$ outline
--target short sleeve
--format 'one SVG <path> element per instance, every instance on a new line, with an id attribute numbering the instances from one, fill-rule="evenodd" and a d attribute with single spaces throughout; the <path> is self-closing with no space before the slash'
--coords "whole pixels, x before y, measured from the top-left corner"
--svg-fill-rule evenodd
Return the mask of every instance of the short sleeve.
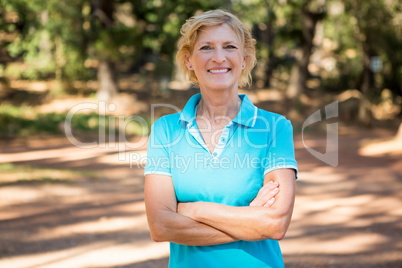
<path id="1" fill-rule="evenodd" d="M 293 138 L 293 128 L 289 120 L 282 116 L 275 120 L 272 130 L 270 138 L 269 145 L 264 161 L 264 175 L 271 171 L 278 169 L 283 169 L 285 168 L 294 169 L 296 174 L 296 180 L 298 171 L 297 163 L 295 159 L 294 147 Z"/>
<path id="2" fill-rule="evenodd" d="M 171 171 L 169 155 L 168 141 L 167 128 L 165 120 L 161 117 L 152 125 L 148 143 L 147 152 L 147 158 L 145 168 L 144 175 L 153 174 L 166 175 L 171 176 Z"/>

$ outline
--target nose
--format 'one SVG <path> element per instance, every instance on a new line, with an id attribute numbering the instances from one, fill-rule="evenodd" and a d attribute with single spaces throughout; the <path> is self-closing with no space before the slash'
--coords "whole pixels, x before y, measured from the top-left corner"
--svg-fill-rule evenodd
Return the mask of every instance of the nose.
<path id="1" fill-rule="evenodd" d="M 224 49 L 219 47 L 215 49 L 214 52 L 212 60 L 215 62 L 220 63 L 224 62 L 226 58 Z"/>

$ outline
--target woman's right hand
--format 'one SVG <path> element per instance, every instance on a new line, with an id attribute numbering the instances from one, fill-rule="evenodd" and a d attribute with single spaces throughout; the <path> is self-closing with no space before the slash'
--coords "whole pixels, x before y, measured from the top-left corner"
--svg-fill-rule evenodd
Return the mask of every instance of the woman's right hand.
<path id="1" fill-rule="evenodd" d="M 254 199 L 250 204 L 250 206 L 270 207 L 274 204 L 275 200 L 275 196 L 279 193 L 279 186 L 278 182 L 269 181 L 269 182 L 264 184 L 264 185 L 259 191 L 257 195 Z"/>

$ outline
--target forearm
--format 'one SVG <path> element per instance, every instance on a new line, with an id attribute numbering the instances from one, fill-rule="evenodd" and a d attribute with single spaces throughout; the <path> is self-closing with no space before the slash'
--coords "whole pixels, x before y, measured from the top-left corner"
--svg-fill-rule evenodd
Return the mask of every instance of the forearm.
<path id="1" fill-rule="evenodd" d="M 203 202 L 197 202 L 193 203 L 186 203 L 180 205 L 187 206 L 185 215 L 197 221 L 208 225 L 220 230 L 233 236 L 240 240 L 256 241 L 266 239 L 281 239 L 284 235 L 288 226 L 288 221 L 285 216 L 280 214 L 275 208 L 255 207 L 237 207 L 224 205 L 215 203 Z"/>
<path id="2" fill-rule="evenodd" d="M 235 241 L 237 239 L 217 229 L 184 216 L 177 213 L 177 203 L 172 178 L 168 175 L 146 175 L 144 194 L 145 200 L 146 211 L 151 237 L 155 241 L 160 242 L 164 241 L 187 245 L 200 246 L 222 244 Z"/>
<path id="3" fill-rule="evenodd" d="M 196 246 L 202 246 L 222 244 L 237 241 L 238 239 L 224 232 L 200 222 L 171 211 L 164 211 L 158 221 L 150 225 L 152 240 L 159 242 L 172 242 L 185 245 Z"/>
<path id="4" fill-rule="evenodd" d="M 264 185 L 255 199 L 251 202 L 250 206 L 238 207 L 206 202 L 183 203 L 179 203 L 177 211 L 181 214 L 220 230 L 241 240 L 253 241 L 267 239 L 274 239 L 279 240 L 283 238 L 290 223 L 293 210 L 295 195 L 295 190 L 294 171 L 290 170 L 280 170 L 266 174 Z M 273 206 L 269 205 L 269 200 L 275 196 Z M 279 186 L 280 190 L 273 189 L 272 186 L 276 187 L 275 185 Z M 273 181 L 276 183 L 269 183 Z"/>

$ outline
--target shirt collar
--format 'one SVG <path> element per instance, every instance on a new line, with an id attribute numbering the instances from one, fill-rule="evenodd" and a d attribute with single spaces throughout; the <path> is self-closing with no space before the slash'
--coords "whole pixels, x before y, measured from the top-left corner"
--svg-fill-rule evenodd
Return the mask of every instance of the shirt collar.
<path id="1" fill-rule="evenodd" d="M 201 94 L 199 93 L 194 95 L 189 99 L 189 100 L 182 111 L 180 112 L 180 116 L 179 121 L 185 121 L 185 122 L 189 123 L 195 120 L 196 112 L 196 108 L 198 104 L 201 99 Z"/>
<path id="2" fill-rule="evenodd" d="M 254 127 L 257 117 L 257 113 L 258 109 L 249 99 L 246 94 L 242 94 L 238 96 L 241 98 L 242 102 L 239 112 L 235 118 L 234 117 L 233 122 L 249 127 Z"/>
<path id="3" fill-rule="evenodd" d="M 257 117 L 257 113 L 258 109 L 249 99 L 245 94 L 238 95 L 242 101 L 242 103 L 239 112 L 235 118 L 231 121 L 249 127 L 254 127 Z M 198 104 L 201 99 L 201 94 L 199 93 L 191 97 L 187 103 L 184 108 L 180 113 L 179 121 L 184 121 L 188 123 L 192 123 L 195 119 L 196 114 L 196 108 Z"/>

